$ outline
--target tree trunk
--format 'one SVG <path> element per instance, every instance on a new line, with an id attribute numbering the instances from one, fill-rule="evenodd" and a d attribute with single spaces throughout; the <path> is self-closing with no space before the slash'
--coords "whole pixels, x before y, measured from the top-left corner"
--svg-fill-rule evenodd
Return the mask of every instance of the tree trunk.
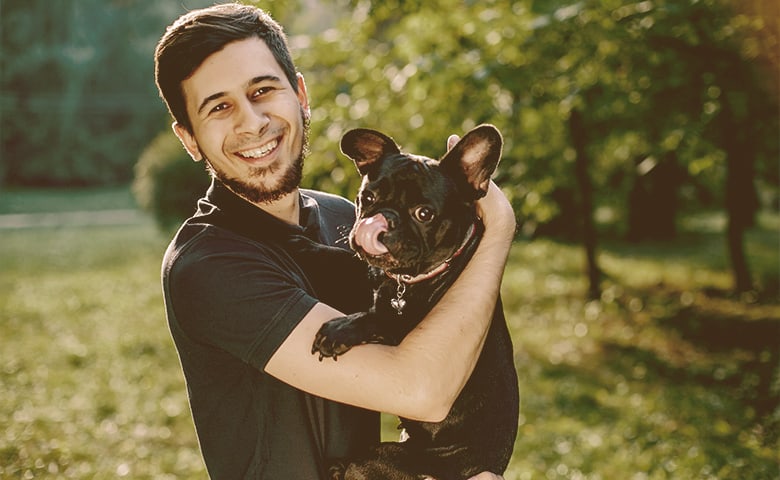
<path id="1" fill-rule="evenodd" d="M 596 252 L 597 246 L 597 238 L 593 215 L 593 187 L 589 174 L 590 160 L 587 153 L 587 137 L 581 113 L 575 109 L 570 113 L 569 125 L 572 143 L 576 153 L 575 164 L 575 175 L 580 197 L 580 204 L 581 232 L 583 244 L 585 249 L 586 263 L 589 286 L 588 291 L 588 297 L 593 300 L 601 298 L 600 281 L 601 273 L 598 265 Z"/>
<path id="2" fill-rule="evenodd" d="M 750 271 L 745 252 L 744 241 L 744 233 L 755 223 L 755 215 L 759 208 L 758 195 L 754 184 L 755 168 L 755 148 L 745 131 L 750 127 L 739 120 L 747 118 L 747 100 L 743 92 L 732 92 L 726 95 L 721 114 L 723 127 L 721 144 L 726 154 L 725 208 L 728 216 L 727 243 L 736 293 L 744 293 L 753 289 Z"/>
<path id="3" fill-rule="evenodd" d="M 676 219 L 679 206 L 679 192 L 684 180 L 685 175 L 679 164 L 676 152 L 671 151 L 664 154 L 660 160 L 653 157 L 647 157 L 637 161 L 636 171 L 633 184 L 628 196 L 628 228 L 626 236 L 629 241 L 641 242 L 647 240 L 669 241 L 675 239 L 677 232 Z"/>
<path id="4" fill-rule="evenodd" d="M 727 240 L 728 250 L 731 262 L 732 270 L 734 281 L 734 288 L 736 293 L 744 293 L 752 290 L 753 288 L 749 266 L 746 259 L 744 244 L 744 235 L 746 228 L 737 221 L 730 214 L 727 227 Z"/>

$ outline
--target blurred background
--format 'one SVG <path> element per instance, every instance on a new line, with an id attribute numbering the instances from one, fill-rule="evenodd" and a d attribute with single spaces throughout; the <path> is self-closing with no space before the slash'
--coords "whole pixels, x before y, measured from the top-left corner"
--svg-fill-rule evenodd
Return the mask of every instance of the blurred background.
<path id="1" fill-rule="evenodd" d="M 429 1 L 272 0 L 255 2 L 285 25 L 297 65 L 306 78 L 312 109 L 311 154 L 305 166 L 305 186 L 353 197 L 360 181 L 351 163 L 338 152 L 338 140 L 347 129 L 366 126 L 386 132 L 408 151 L 439 158 L 448 135 L 490 122 L 502 131 L 506 146 L 496 179 L 516 208 L 519 228 L 502 291 L 514 339 L 522 402 L 520 431 L 507 478 L 777 478 L 780 461 L 780 119 L 780 4 L 772 0 L 609 0 Z M 0 420 L 0 478 L 204 478 L 180 371 L 164 318 L 157 271 L 167 240 L 209 182 L 202 165 L 190 161 L 170 130 L 170 120 L 153 84 L 153 50 L 166 25 L 187 10 L 213 4 L 211 0 L 0 0 Z"/>

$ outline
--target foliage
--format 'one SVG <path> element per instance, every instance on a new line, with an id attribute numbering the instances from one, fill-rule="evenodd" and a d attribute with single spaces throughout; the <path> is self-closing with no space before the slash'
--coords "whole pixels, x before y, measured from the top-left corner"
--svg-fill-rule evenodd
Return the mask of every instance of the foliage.
<path id="1" fill-rule="evenodd" d="M 0 4 L 0 107 L 3 161 L 0 165 L 0 185 L 23 186 L 114 185 L 132 180 L 133 165 L 149 142 L 170 123 L 163 102 L 159 99 L 153 79 L 153 54 L 155 46 L 166 26 L 185 11 L 214 4 L 213 0 L 187 0 L 180 2 L 160 2 L 153 0 L 126 0 L 118 1 L 90 0 L 68 1 L 30 0 L 3 0 Z M 295 2 L 276 0 L 267 6 L 271 13 L 291 11 Z"/>
<path id="2" fill-rule="evenodd" d="M 102 185 L 126 182 L 132 178 L 132 167 L 145 145 L 166 125 L 165 109 L 156 92 L 153 80 L 153 53 L 155 44 L 166 24 L 178 14 L 176 2 L 155 2 L 150 0 L 54 2 L 43 0 L 2 0 L 0 18 L 3 47 L 0 51 L 2 132 L 3 165 L 0 174 L 0 185 Z M 207 4 L 207 0 L 188 0 L 189 5 Z"/>
<path id="3" fill-rule="evenodd" d="M 313 101 L 313 151 L 318 153 L 317 164 L 310 166 L 308 181 L 349 195 L 355 188 L 351 167 L 338 153 L 337 140 L 346 129 L 364 125 L 386 131 L 409 150 L 439 157 L 448 133 L 462 133 L 480 122 L 494 122 L 505 135 L 506 146 L 498 177 L 529 231 L 559 219 L 558 231 L 576 219 L 572 165 L 574 155 L 566 122 L 572 108 L 582 108 L 591 140 L 589 148 L 596 162 L 590 172 L 597 189 L 597 206 L 612 211 L 612 219 L 625 228 L 627 197 L 635 181 L 675 154 L 686 188 L 680 204 L 690 208 L 712 205 L 713 198 L 722 198 L 725 172 L 723 136 L 714 133 L 724 101 L 742 102 L 736 127 L 753 138 L 762 181 L 771 185 L 777 178 L 777 95 L 771 91 L 761 49 L 755 46 L 758 37 L 770 31 L 770 19 L 748 13 L 733 15 L 730 3 L 716 0 L 679 2 L 477 2 L 438 0 L 430 2 L 335 2 L 350 14 L 331 30 L 299 40 L 298 65 L 307 77 Z M 652 196 L 675 194 L 667 182 Z M 737 80 L 732 72 L 742 72 Z"/>
<path id="4" fill-rule="evenodd" d="M 203 196 L 210 181 L 203 164 L 194 162 L 188 155 L 177 138 L 170 129 L 157 136 L 141 155 L 136 166 L 133 191 L 140 206 L 145 210 L 153 214 L 159 226 L 166 231 L 174 229 L 185 219 L 194 213 L 196 201 Z"/>
<path id="5" fill-rule="evenodd" d="M 307 184 L 351 196 L 358 185 L 352 165 L 338 153 L 338 138 L 348 127 L 369 126 L 390 132 L 405 148 L 436 157 L 443 152 L 445 138 L 482 122 L 496 123 L 508 141 L 498 179 L 512 198 L 528 232 L 558 219 L 557 230 L 572 224 L 572 152 L 566 126 L 567 113 L 575 106 L 585 107 L 596 163 L 590 173 L 597 188 L 596 202 L 621 231 L 626 229 L 626 199 L 633 184 L 674 152 L 686 177 L 680 204 L 690 209 L 720 201 L 724 197 L 725 154 L 722 132 L 744 131 L 744 143 L 755 146 L 757 182 L 772 193 L 780 178 L 777 157 L 776 17 L 761 1 L 737 2 L 729 0 L 626 2 L 567 1 L 465 2 L 438 0 L 427 2 L 325 0 L 314 2 L 255 0 L 293 30 L 292 42 L 300 69 L 306 74 L 314 106 L 313 155 L 307 165 Z M 6 0 L 2 2 L 1 98 L 3 163 L 0 176 L 4 185 L 42 184 L 51 185 L 115 183 L 131 179 L 133 162 L 168 120 L 152 84 L 152 50 L 165 25 L 184 11 L 181 4 L 146 0 L 61 2 Z M 735 128 L 723 122 L 724 105 L 736 115 Z M 186 9 L 209 5 L 209 0 L 187 0 Z"/>
<path id="6" fill-rule="evenodd" d="M 8 162 L 5 167 L 6 182 L 13 184 L 37 183 L 42 184 L 94 183 L 128 179 L 119 173 L 138 153 L 126 147 L 131 139 L 142 146 L 157 126 L 151 120 L 160 117 L 160 109 L 149 109 L 149 102 L 142 101 L 144 94 L 153 97 L 153 90 L 137 86 L 148 86 L 148 79 L 140 77 L 149 69 L 127 68 L 131 65 L 149 65 L 148 57 L 143 63 L 140 40 L 114 34 L 117 30 L 130 32 L 129 23 L 147 24 L 143 17 L 122 15 L 121 9 L 106 6 L 105 2 L 82 2 L 79 9 L 69 2 L 13 2 L 3 2 L 3 90 L 12 94 L 4 99 L 3 117 L 8 123 L 3 132 L 3 149 Z M 126 68 L 121 93 L 117 92 L 120 79 L 109 74 L 121 68 Z"/>
<path id="7" fill-rule="evenodd" d="M 681 241 L 645 246 L 605 245 L 602 262 L 610 280 L 600 301 L 584 302 L 579 248 L 543 239 L 515 244 L 504 279 L 503 298 L 514 342 L 521 389 L 521 426 L 507 480 L 542 478 L 736 478 L 754 480 L 777 477 L 780 427 L 777 333 L 780 308 L 777 296 L 777 216 L 764 218 L 747 239 L 758 272 L 774 285 L 775 295 L 748 304 L 721 294 L 729 282 L 719 240 L 723 217 L 692 217 Z M 159 281 L 159 262 L 167 241 L 150 222 L 134 226 L 42 229 L 3 231 L 0 285 L 0 389 L 0 433 L 0 475 L 4 478 L 73 478 L 200 479 L 205 474 L 187 404 L 186 387 L 165 321 Z M 117 191 L 118 198 L 105 203 L 120 206 L 128 192 Z M 385 437 L 397 435 L 390 422 Z"/>
<path id="8" fill-rule="evenodd" d="M 583 239 L 587 254 L 591 296 L 597 295 L 599 281 L 593 215 L 609 225 L 610 231 L 635 240 L 667 240 L 675 237 L 679 214 L 722 204 L 729 215 L 728 243 L 736 291 L 752 290 L 752 277 L 744 260 L 743 237 L 761 206 L 756 185 L 761 184 L 775 200 L 778 193 L 778 90 L 766 77 L 776 78 L 776 58 L 771 47 L 778 45 L 777 20 L 771 14 L 730 0 L 617 2 L 585 1 L 457 2 L 453 0 L 372 2 L 359 0 L 336 2 L 349 10 L 349 16 L 334 28 L 301 41 L 300 67 L 309 77 L 313 99 L 314 151 L 321 155 L 309 168 L 307 182 L 352 195 L 355 179 L 335 145 L 341 133 L 355 125 L 375 127 L 395 137 L 409 150 L 437 157 L 448 133 L 462 132 L 483 121 L 497 124 L 507 142 L 497 180 L 515 205 L 524 233 Z"/>

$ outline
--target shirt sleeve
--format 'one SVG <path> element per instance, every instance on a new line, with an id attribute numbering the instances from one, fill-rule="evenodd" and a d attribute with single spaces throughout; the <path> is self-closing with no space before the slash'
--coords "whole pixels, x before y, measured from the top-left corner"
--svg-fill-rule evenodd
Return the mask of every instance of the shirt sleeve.
<path id="1" fill-rule="evenodd" d="M 220 349 L 262 370 L 270 358 L 288 335 L 317 302 L 306 290 L 306 281 L 298 267 L 283 254 L 257 244 L 233 238 L 214 238 L 195 239 L 176 261 L 170 272 L 170 294 L 173 310 L 183 332 L 196 342 Z"/>

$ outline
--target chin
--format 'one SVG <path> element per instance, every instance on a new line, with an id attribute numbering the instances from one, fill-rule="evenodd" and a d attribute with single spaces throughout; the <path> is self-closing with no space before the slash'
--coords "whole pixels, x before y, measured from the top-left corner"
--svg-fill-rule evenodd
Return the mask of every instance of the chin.
<path id="1" fill-rule="evenodd" d="M 216 172 L 216 177 L 235 193 L 253 203 L 271 203 L 295 191 L 299 187 L 302 177 L 303 159 L 300 155 L 281 175 L 272 173 L 267 169 L 262 169 L 262 172 L 250 172 L 246 178 L 235 178 Z"/>

